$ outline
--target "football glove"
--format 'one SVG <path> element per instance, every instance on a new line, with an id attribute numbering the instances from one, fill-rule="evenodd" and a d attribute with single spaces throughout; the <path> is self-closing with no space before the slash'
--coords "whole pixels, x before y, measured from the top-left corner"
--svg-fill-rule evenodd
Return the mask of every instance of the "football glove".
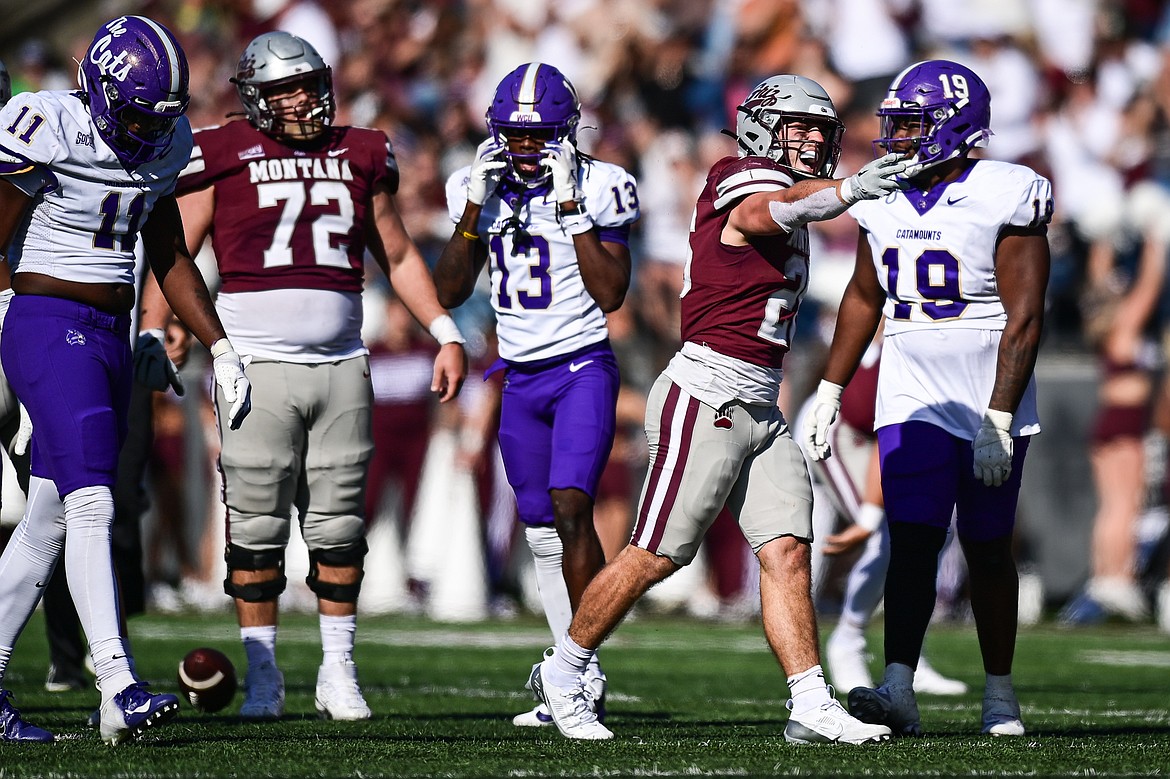
<path id="1" fill-rule="evenodd" d="M 1013 419 L 1012 413 L 991 409 L 987 409 L 973 444 L 974 460 L 974 476 L 988 486 L 1001 486 L 1011 475 L 1013 452 L 1013 440 L 1010 432 Z"/>
<path id="2" fill-rule="evenodd" d="M 227 339 L 223 337 L 211 345 L 215 381 L 223 393 L 226 402 L 231 405 L 227 414 L 230 430 L 238 429 L 251 409 L 250 393 L 251 385 L 244 371 L 246 364 L 251 361 L 250 357 L 241 359 Z"/>
<path id="3" fill-rule="evenodd" d="M 22 456 L 27 453 L 31 439 L 33 428 L 32 423 L 27 410 L 23 403 L 19 403 L 19 423 L 17 431 L 13 439 L 12 446 L 12 451 L 15 456 Z"/>
<path id="4" fill-rule="evenodd" d="M 482 142 L 477 148 L 475 159 L 471 167 L 467 189 L 467 201 L 482 206 L 495 190 L 498 185 L 506 163 L 503 158 L 504 146 L 493 136 Z"/>
<path id="5" fill-rule="evenodd" d="M 818 387 L 812 411 L 805 421 L 805 440 L 807 450 L 814 460 L 821 461 L 831 456 L 831 448 L 829 442 L 829 431 L 839 412 L 841 404 L 842 386 L 822 379 Z"/>
<path id="6" fill-rule="evenodd" d="M 877 199 L 903 186 L 898 179 L 912 164 L 897 153 L 891 153 L 867 163 L 856 174 L 842 181 L 840 194 L 842 202 L 850 205 L 859 201 Z"/>
<path id="7" fill-rule="evenodd" d="M 578 158 L 575 146 L 568 140 L 563 142 L 549 141 L 545 143 L 540 164 L 551 172 L 555 199 L 558 204 L 570 201 L 581 203 L 582 193 L 578 184 Z"/>
<path id="8" fill-rule="evenodd" d="M 169 387 L 173 388 L 176 395 L 182 396 L 185 390 L 184 383 L 174 362 L 167 355 L 165 343 L 165 332 L 161 329 L 151 329 L 139 333 L 133 353 L 135 380 L 152 391 L 164 391 Z"/>

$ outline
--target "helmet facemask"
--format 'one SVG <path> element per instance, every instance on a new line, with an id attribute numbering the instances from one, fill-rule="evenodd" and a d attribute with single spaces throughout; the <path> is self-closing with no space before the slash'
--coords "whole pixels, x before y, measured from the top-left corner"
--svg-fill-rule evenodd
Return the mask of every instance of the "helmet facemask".
<path id="1" fill-rule="evenodd" d="M 527 188 L 536 188 L 550 181 L 551 172 L 541 164 L 546 143 L 575 143 L 580 116 L 580 104 L 572 84 L 554 67 L 539 63 L 531 63 L 519 67 L 503 79 L 497 87 L 493 101 L 486 114 L 488 132 L 504 146 L 507 165 L 504 174 L 507 179 Z"/>
<path id="2" fill-rule="evenodd" d="M 236 76 L 232 79 L 244 108 L 244 114 L 256 128 L 269 135 L 295 141 L 307 141 L 319 137 L 333 121 L 335 110 L 331 68 L 327 66 L 313 47 L 304 40 L 285 32 L 264 33 L 252 40 L 245 49 L 238 64 Z"/>
<path id="3" fill-rule="evenodd" d="M 795 175 L 804 178 L 831 178 L 840 157 L 844 128 L 827 93 L 818 83 L 805 77 L 784 74 L 772 77 L 758 84 L 737 108 L 736 138 L 740 156 L 766 157 Z"/>

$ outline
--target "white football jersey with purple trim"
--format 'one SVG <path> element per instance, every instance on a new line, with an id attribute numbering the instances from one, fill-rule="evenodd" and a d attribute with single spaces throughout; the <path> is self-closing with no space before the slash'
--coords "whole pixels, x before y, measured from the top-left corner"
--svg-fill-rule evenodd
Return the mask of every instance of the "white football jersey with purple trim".
<path id="1" fill-rule="evenodd" d="M 529 362 L 568 354 L 605 339 L 608 335 L 605 316 L 585 287 L 580 274 L 572 236 L 559 224 L 554 194 L 547 188 L 537 195 L 520 189 L 504 180 L 482 208 L 477 231 L 488 248 L 488 267 L 491 283 L 491 302 L 496 314 L 500 357 L 510 361 Z M 598 229 L 623 228 L 635 222 L 640 215 L 635 178 L 618 165 L 590 159 L 580 166 L 582 206 Z M 449 214 L 454 223 L 460 219 L 466 203 L 470 166 L 455 171 L 448 179 L 446 189 Z"/>
<path id="2" fill-rule="evenodd" d="M 1042 228 L 1050 220 L 1053 208 L 1050 182 L 1025 166 L 983 159 L 971 166 L 962 178 L 929 192 L 899 191 L 879 200 L 858 202 L 850 211 L 867 235 L 879 281 L 885 290 L 885 344 L 879 382 L 875 427 L 913 420 L 929 421 L 960 437 L 973 440 L 988 404 L 995 379 L 998 348 L 1007 317 L 999 295 L 995 273 L 996 243 L 1005 226 Z M 1033 378 L 1015 415 L 1013 435 L 1029 435 L 1039 432 Z"/>
<path id="3" fill-rule="evenodd" d="M 136 235 L 159 197 L 173 192 L 178 174 L 188 162 L 193 138 L 187 118 L 178 120 L 170 149 L 159 158 L 128 172 L 98 133 L 78 91 L 41 91 L 17 95 L 0 112 L 0 166 L 9 181 L 33 198 L 26 230 L 20 231 L 6 254 L 14 272 L 35 272 L 78 283 L 134 283 Z"/>

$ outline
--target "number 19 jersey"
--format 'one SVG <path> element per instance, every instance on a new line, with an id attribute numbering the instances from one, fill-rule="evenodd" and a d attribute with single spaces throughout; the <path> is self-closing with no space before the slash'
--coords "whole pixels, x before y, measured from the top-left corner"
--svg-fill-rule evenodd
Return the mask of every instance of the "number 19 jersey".
<path id="1" fill-rule="evenodd" d="M 849 211 L 865 231 L 880 284 L 885 290 L 885 344 L 879 378 L 875 428 L 912 420 L 928 421 L 963 439 L 973 440 L 990 399 L 995 379 L 999 345 L 1007 318 L 999 293 L 995 271 L 997 242 L 1004 227 L 1043 228 L 1050 220 L 1053 208 L 1050 182 L 1027 167 L 998 161 L 973 161 L 959 179 L 925 192 L 913 189 L 895 192 L 880 200 L 859 202 Z M 1029 435 L 1039 432 L 1033 378 L 1016 410 L 1012 434 Z"/>

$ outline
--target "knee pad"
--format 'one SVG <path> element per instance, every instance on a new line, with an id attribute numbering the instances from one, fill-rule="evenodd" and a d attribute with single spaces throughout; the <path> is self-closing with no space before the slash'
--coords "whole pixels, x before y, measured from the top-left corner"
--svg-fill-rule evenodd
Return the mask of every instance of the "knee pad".
<path id="1" fill-rule="evenodd" d="M 344 603 L 356 603 L 364 576 L 363 563 L 368 550 L 367 542 L 364 538 L 355 543 L 341 547 L 309 550 L 309 571 L 305 580 L 310 590 L 322 599 Z M 319 564 L 330 566 L 356 566 L 359 570 L 357 581 L 351 584 L 340 584 L 321 581 L 319 577 Z"/>
<path id="2" fill-rule="evenodd" d="M 224 591 L 229 596 L 253 603 L 275 600 L 286 588 L 287 578 L 284 574 L 284 549 L 260 550 L 252 550 L 229 543 L 225 552 L 228 574 L 224 582 Z M 253 571 L 277 568 L 277 576 L 269 580 L 244 584 L 238 584 L 232 581 L 232 572 L 236 570 L 246 570 Z"/>

